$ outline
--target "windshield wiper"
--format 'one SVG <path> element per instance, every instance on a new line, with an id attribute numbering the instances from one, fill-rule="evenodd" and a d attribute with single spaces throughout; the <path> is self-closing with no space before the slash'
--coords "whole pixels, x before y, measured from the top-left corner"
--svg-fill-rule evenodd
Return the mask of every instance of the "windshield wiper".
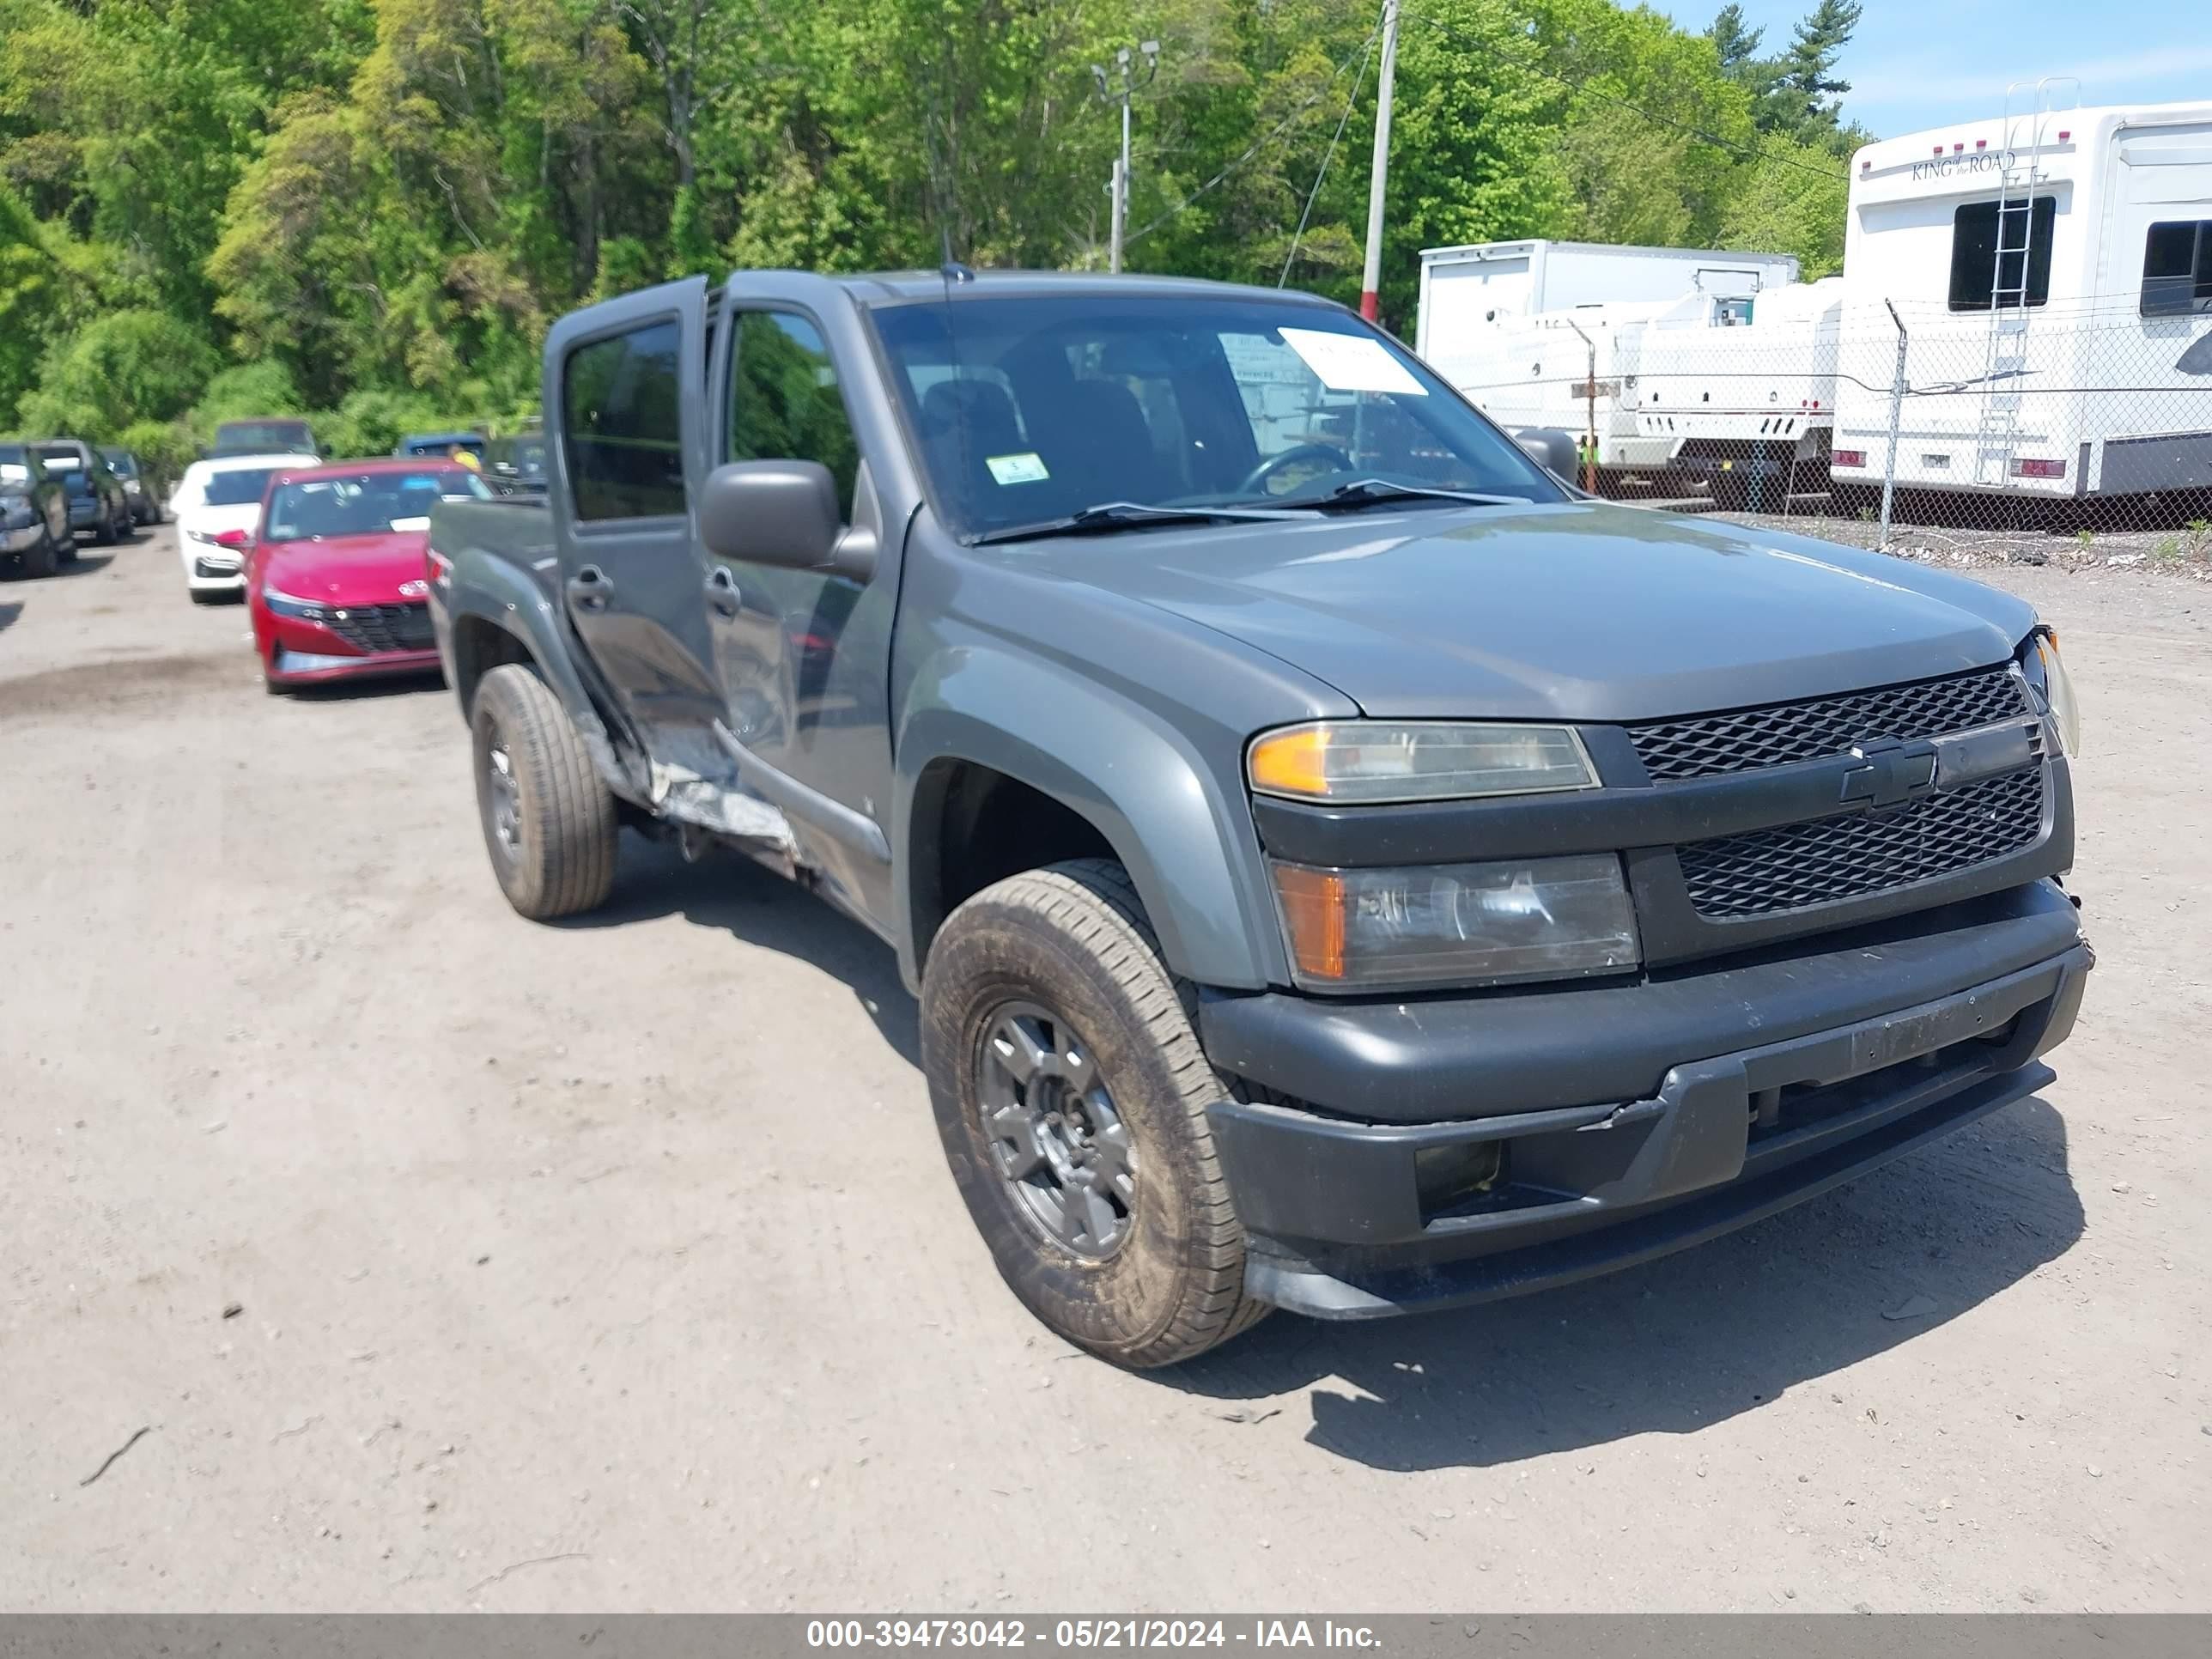
<path id="1" fill-rule="evenodd" d="M 1299 516 L 1285 508 L 1254 508 L 1208 505 L 1156 506 L 1126 501 L 1092 505 L 1065 517 L 989 531 L 974 538 L 976 544 L 1097 532 L 1135 526 L 1228 522 L 1276 522 Z"/>
<path id="2" fill-rule="evenodd" d="M 1478 493 L 1442 488 L 1405 484 L 1372 477 L 1337 486 L 1319 497 L 1285 501 L 1283 507 L 1315 510 L 1357 509 L 1369 506 L 1407 501 L 1431 499 L 1486 506 L 1530 506 L 1530 498 Z"/>

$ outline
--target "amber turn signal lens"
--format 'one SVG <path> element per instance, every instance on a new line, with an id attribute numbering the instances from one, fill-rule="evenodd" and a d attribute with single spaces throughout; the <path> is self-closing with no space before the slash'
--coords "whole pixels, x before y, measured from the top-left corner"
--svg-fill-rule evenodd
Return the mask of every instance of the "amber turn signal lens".
<path id="1" fill-rule="evenodd" d="M 1300 977 L 1308 981 L 1340 981 L 1346 976 L 1346 881 L 1340 872 L 1280 863 L 1273 870 L 1294 965 Z"/>
<path id="2" fill-rule="evenodd" d="M 1251 748 L 1249 765 L 1252 787 L 1259 793 L 1293 797 L 1324 798 L 1329 793 L 1327 760 L 1329 734 L 1326 726 L 1310 726 L 1282 731 L 1260 739 Z"/>

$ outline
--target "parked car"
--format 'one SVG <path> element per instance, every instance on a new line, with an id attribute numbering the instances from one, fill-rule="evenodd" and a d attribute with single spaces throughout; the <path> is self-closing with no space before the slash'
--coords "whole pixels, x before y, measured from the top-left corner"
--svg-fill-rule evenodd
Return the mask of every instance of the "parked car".
<path id="1" fill-rule="evenodd" d="M 453 456 L 456 450 L 465 452 L 481 463 L 489 441 L 479 432 L 453 432 L 414 434 L 403 436 L 392 453 L 395 458 L 445 458 Z"/>
<path id="2" fill-rule="evenodd" d="M 265 416 L 230 421 L 218 424 L 212 446 L 203 459 L 217 459 L 237 455 L 313 454 L 319 450 L 308 422 L 295 416 Z"/>
<path id="3" fill-rule="evenodd" d="M 492 492 L 473 471 L 456 465 L 385 459 L 279 471 L 272 479 L 245 569 L 252 634 L 270 690 L 346 679 L 438 670 L 439 660 L 426 610 L 425 552 L 430 511 L 442 495 L 489 501 Z"/>
<path id="4" fill-rule="evenodd" d="M 122 484 L 130 506 L 134 525 L 155 526 L 162 521 L 163 514 L 160 498 L 134 453 L 123 448 L 102 448 L 99 453 Z"/>
<path id="5" fill-rule="evenodd" d="M 122 483 L 94 447 L 76 438 L 58 438 L 38 441 L 34 446 L 48 472 L 62 482 L 68 497 L 70 527 L 73 532 L 90 532 L 100 545 L 111 545 L 132 535 L 135 526 L 129 498 Z"/>
<path id="6" fill-rule="evenodd" d="M 0 441 L 0 562 L 13 562 L 24 575 L 36 578 L 53 575 L 59 563 L 75 560 L 77 552 L 70 527 L 68 496 L 63 484 L 46 470 L 36 447 L 16 441 Z"/>
<path id="7" fill-rule="evenodd" d="M 2068 893 L 2077 707 L 2054 639 L 2026 602 L 1947 572 L 1802 536 L 1601 502 L 1555 479 L 1416 357 L 1341 307 L 1293 295 L 1189 282 L 953 271 L 917 278 L 762 272 L 661 286 L 563 319 L 547 340 L 545 433 L 559 463 L 547 502 L 441 503 L 430 528 L 431 619 L 471 738 L 491 870 L 517 912 L 541 920 L 591 910 L 610 895 L 623 823 L 744 852 L 798 878 L 892 945 L 919 1006 L 921 1060 L 951 1174 L 1012 1292 L 1066 1340 L 1130 1366 L 1188 1358 L 1279 1307 L 1336 1319 L 1450 1306 L 1562 1284 L 1698 1243 L 1810 1197 L 2048 1085 L 2094 961 Z"/>
<path id="8" fill-rule="evenodd" d="M 543 495 L 547 487 L 545 439 L 540 434 L 530 433 L 490 440 L 484 454 L 484 473 L 495 488 L 508 494 Z"/>
<path id="9" fill-rule="evenodd" d="M 271 480 L 282 471 L 316 466 L 319 459 L 310 453 L 281 453 L 223 457 L 194 462 L 187 468 L 168 504 L 178 526 L 178 549 L 190 598 L 198 604 L 243 592 L 245 586 L 244 565 Z"/>

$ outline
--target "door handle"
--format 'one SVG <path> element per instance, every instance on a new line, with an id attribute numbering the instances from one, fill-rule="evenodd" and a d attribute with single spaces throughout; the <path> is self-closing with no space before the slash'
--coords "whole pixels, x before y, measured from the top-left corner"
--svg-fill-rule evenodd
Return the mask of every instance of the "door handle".
<path id="1" fill-rule="evenodd" d="M 741 612 L 742 594 L 729 568 L 717 564 L 706 579 L 706 591 L 708 605 L 716 613 L 726 618 L 734 618 Z"/>
<path id="2" fill-rule="evenodd" d="M 605 609 L 613 592 L 613 584 L 602 569 L 593 565 L 586 565 L 580 569 L 566 584 L 566 591 L 574 605 L 580 610 L 595 612 Z"/>

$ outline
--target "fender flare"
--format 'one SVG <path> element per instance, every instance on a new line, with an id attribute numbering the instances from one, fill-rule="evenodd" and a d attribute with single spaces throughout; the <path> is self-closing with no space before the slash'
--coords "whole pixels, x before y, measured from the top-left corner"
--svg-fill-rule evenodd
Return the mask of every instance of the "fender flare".
<path id="1" fill-rule="evenodd" d="M 922 914 L 930 895 L 915 890 L 917 860 L 934 857 L 932 783 L 949 761 L 987 767 L 1051 797 L 1090 823 L 1108 842 L 1133 881 L 1171 969 L 1203 986 L 1255 989 L 1285 981 L 1287 969 L 1254 826 L 1240 799 L 1224 799 L 1212 768 L 1182 733 L 1132 699 L 1045 663 L 986 648 L 957 647 L 939 657 L 913 683 L 896 741 L 893 816 L 893 895 L 902 976 L 917 987 L 931 920 Z"/>

